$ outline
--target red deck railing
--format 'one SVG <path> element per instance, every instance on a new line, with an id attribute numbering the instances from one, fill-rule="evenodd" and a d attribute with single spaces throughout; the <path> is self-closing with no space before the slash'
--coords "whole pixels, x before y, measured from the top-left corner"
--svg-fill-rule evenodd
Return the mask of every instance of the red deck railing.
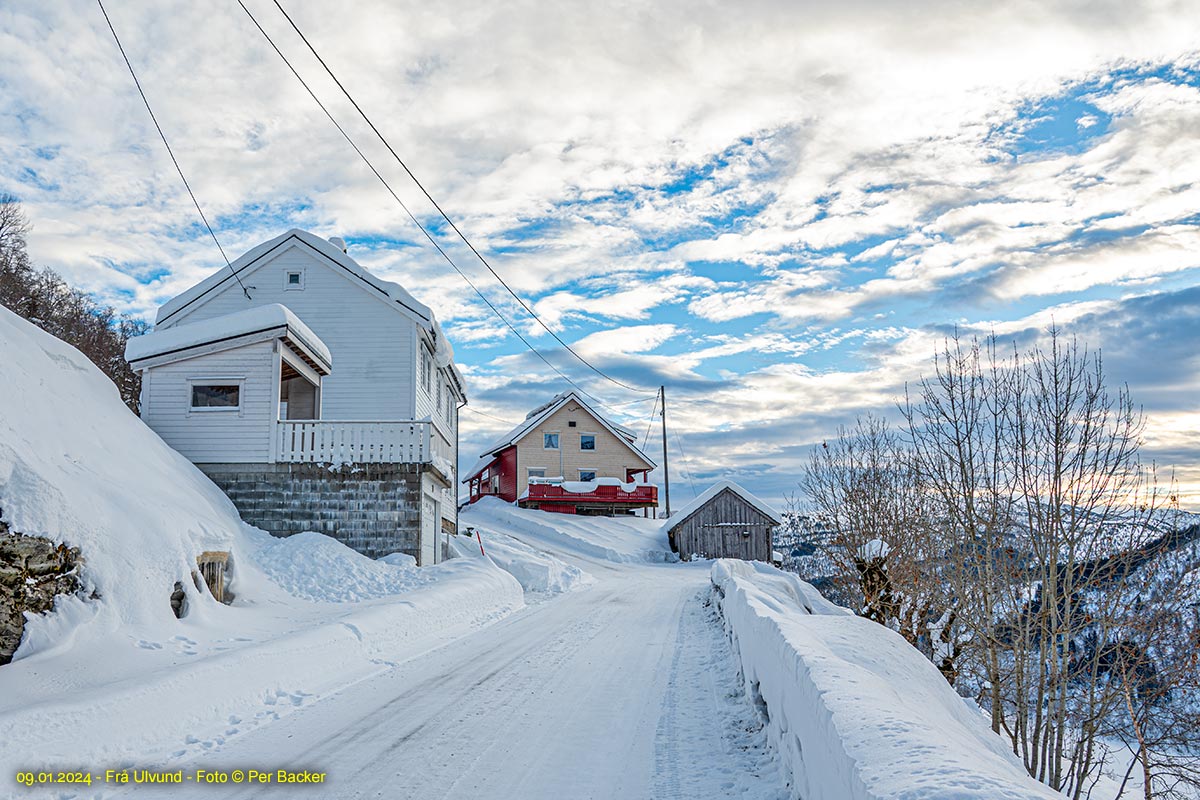
<path id="1" fill-rule="evenodd" d="M 545 503 L 571 505 L 582 504 L 657 505 L 657 487 L 653 485 L 637 485 L 630 491 L 624 491 L 623 486 L 609 485 L 599 485 L 591 492 L 582 493 L 566 491 L 561 485 L 545 483 L 531 483 L 528 488 L 528 493 L 525 502 Z"/>

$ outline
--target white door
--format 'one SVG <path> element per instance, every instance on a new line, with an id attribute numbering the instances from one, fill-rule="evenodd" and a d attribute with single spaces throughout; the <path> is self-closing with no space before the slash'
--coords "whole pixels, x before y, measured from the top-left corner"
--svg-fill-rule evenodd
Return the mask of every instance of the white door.
<path id="1" fill-rule="evenodd" d="M 437 562 L 436 556 L 438 540 L 438 532 L 440 527 L 437 503 L 429 494 L 422 493 L 420 547 L 420 555 L 419 562 L 421 566 L 431 565 Z"/>

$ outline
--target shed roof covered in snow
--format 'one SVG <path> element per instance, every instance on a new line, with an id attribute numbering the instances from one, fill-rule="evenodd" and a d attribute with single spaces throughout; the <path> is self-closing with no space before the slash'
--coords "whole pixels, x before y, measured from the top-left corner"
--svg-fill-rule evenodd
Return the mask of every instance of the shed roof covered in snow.
<path id="1" fill-rule="evenodd" d="M 662 529 L 669 532 L 706 505 L 724 491 L 729 490 L 741 497 L 747 503 L 778 524 L 782 524 L 782 517 L 775 509 L 735 482 L 728 480 L 723 480 L 710 487 L 682 508 L 673 513 L 663 524 Z"/>
<path id="2" fill-rule="evenodd" d="M 332 355 L 324 342 L 287 307 L 279 304 L 268 304 L 208 319 L 159 330 L 130 339 L 126 344 L 125 357 L 135 367 L 153 358 L 159 364 L 195 356 L 202 352 L 216 352 L 263 340 L 282 338 L 318 372 L 328 375 L 332 366 Z"/>

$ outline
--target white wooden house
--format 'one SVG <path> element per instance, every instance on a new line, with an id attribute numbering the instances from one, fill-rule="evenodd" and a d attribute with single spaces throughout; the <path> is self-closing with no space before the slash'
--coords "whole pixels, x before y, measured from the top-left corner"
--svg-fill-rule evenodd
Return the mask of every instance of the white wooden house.
<path id="1" fill-rule="evenodd" d="M 466 402 L 462 378 L 453 363 L 453 352 L 431 310 L 400 286 L 373 275 L 350 258 L 341 239 L 326 240 L 305 231 L 292 230 L 253 249 L 159 308 L 155 331 L 130 341 L 125 357 L 143 377 L 142 417 L 164 440 L 193 461 L 229 494 L 247 521 L 281 536 L 310 529 L 333 535 L 371 556 L 404 550 L 426 564 L 441 560 L 445 532 L 455 527 L 458 411 Z"/>

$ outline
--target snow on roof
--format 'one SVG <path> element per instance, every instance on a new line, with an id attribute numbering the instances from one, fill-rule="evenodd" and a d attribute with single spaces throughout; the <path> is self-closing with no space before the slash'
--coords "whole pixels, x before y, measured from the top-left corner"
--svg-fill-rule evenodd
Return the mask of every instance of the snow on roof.
<path id="1" fill-rule="evenodd" d="M 327 368 L 333 364 L 328 346 L 287 307 L 279 304 L 268 304 L 208 319 L 157 330 L 128 340 L 125 352 L 126 361 L 132 362 L 176 352 L 215 342 L 278 329 L 309 351 L 312 356 L 322 361 Z"/>
<path id="2" fill-rule="evenodd" d="M 377 291 L 420 318 L 428 329 L 434 324 L 431 308 L 419 302 L 399 284 L 381 279 L 369 272 L 338 247 L 323 238 L 304 230 L 292 229 L 287 232 L 251 249 L 232 262 L 231 267 L 223 267 L 204 280 L 169 301 L 159 308 L 155 323 L 162 324 L 222 284 L 234 280 L 234 273 L 240 273 L 268 254 L 287 245 L 289 241 L 294 239 L 314 250 L 348 272 L 367 286 Z"/>
<path id="3" fill-rule="evenodd" d="M 246 272 L 262 259 L 296 242 L 306 246 L 359 281 L 364 289 L 378 293 L 382 299 L 393 301 L 395 309 L 411 316 L 431 335 L 437 364 L 450 372 L 460 392 L 465 396 L 464 382 L 461 374 L 453 362 L 453 349 L 430 308 L 417 300 L 399 284 L 379 278 L 364 268 L 339 247 L 324 238 L 300 229 L 291 229 L 285 233 L 252 248 L 233 261 L 230 266 L 221 268 L 202 281 L 183 292 L 160 307 L 156 317 L 156 325 L 165 327 L 177 315 L 212 292 L 234 280 L 234 274 Z"/>
<path id="4" fill-rule="evenodd" d="M 572 390 L 556 395 L 552 400 L 537 407 L 527 414 L 526 419 L 503 436 L 496 440 L 481 453 L 481 457 L 473 470 L 464 477 L 464 483 L 474 477 L 493 460 L 491 456 L 523 438 L 540 423 L 560 409 L 570 400 L 574 400 L 637 455 L 652 466 L 656 466 L 656 462 L 651 459 L 635 444 L 636 435 L 627 429 L 613 423 L 598 413 Z"/>
<path id="5" fill-rule="evenodd" d="M 677 511 L 662 524 L 663 532 L 671 530 L 698 510 L 723 491 L 727 489 L 737 494 L 751 505 L 778 524 L 782 524 L 782 517 L 769 505 L 733 481 L 723 480 L 710 487 L 682 508 Z"/>

